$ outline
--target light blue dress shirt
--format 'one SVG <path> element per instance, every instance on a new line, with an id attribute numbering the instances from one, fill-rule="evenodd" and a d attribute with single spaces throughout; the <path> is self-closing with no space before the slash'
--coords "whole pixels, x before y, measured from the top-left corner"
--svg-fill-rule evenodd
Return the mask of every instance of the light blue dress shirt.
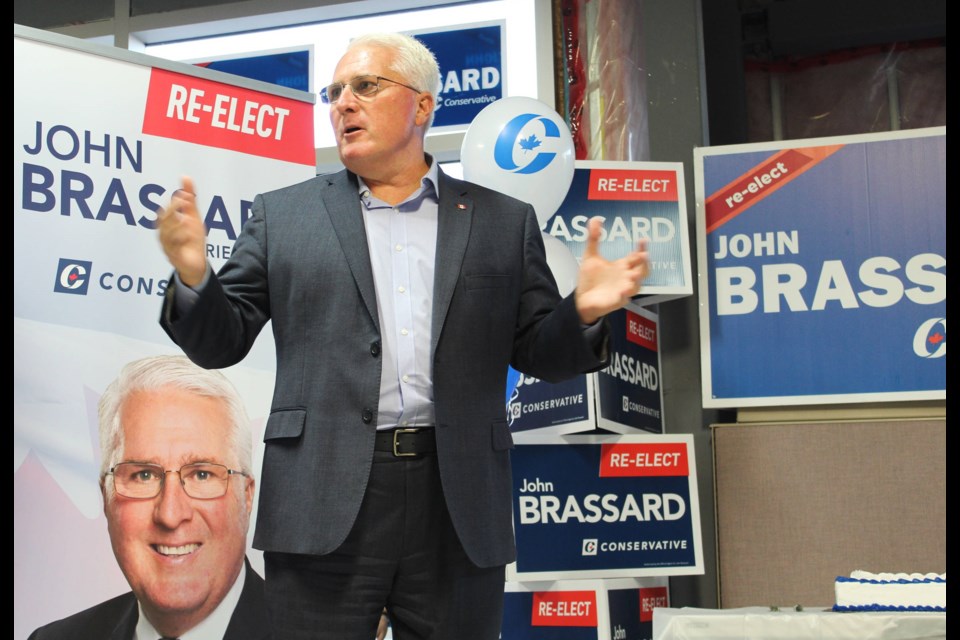
<path id="1" fill-rule="evenodd" d="M 434 273 L 437 235 L 438 199 L 438 171 L 436 162 L 432 162 L 418 190 L 395 206 L 374 197 L 363 180 L 359 178 L 359 193 L 376 293 L 381 331 L 382 368 L 377 429 L 435 425 L 433 400 L 432 361 L 430 352 Z"/>

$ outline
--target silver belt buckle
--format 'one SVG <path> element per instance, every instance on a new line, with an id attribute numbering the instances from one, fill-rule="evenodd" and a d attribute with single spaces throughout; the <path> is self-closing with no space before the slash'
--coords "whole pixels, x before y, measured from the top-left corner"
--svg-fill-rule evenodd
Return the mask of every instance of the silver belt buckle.
<path id="1" fill-rule="evenodd" d="M 418 455 L 417 452 L 403 453 L 398 452 L 398 437 L 402 434 L 409 433 L 413 434 L 419 432 L 421 428 L 399 428 L 394 430 L 393 445 L 393 455 L 396 457 L 412 457 Z"/>

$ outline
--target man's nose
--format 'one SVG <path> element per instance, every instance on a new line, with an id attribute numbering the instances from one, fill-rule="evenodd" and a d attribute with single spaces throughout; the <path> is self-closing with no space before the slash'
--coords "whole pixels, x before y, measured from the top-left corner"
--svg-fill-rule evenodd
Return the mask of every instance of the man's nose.
<path id="1" fill-rule="evenodd" d="M 353 91 L 351 85 L 347 84 L 342 87 L 341 93 L 335 105 L 339 110 L 352 110 L 356 107 L 358 100 L 357 96 Z"/>
<path id="2" fill-rule="evenodd" d="M 157 523 L 169 529 L 174 529 L 182 523 L 191 519 L 193 514 L 193 507 L 192 500 L 186 493 L 182 485 L 179 474 L 175 471 L 167 471 L 162 487 L 155 506 L 154 516 Z"/>

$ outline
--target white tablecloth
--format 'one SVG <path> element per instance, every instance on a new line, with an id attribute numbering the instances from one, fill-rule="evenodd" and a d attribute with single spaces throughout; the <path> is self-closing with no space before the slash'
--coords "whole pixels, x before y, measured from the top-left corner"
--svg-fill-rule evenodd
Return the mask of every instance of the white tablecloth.
<path id="1" fill-rule="evenodd" d="M 804 607 L 799 611 L 794 607 L 782 607 L 775 611 L 768 607 L 748 607 L 733 609 L 655 608 L 653 616 L 653 640 L 716 640 L 739 639 L 778 640 L 924 640 L 946 638 L 946 613 L 929 612 L 864 612 L 848 613 L 834 612 L 828 607 Z"/>

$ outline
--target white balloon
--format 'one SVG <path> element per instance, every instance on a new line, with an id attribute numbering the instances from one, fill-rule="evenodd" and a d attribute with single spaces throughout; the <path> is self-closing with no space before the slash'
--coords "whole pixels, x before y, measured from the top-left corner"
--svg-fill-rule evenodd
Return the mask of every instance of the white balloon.
<path id="1" fill-rule="evenodd" d="M 493 102 L 479 112 L 466 131 L 461 148 L 461 163 L 466 180 L 494 189 L 533 204 L 541 230 L 557 210 L 565 198 L 573 179 L 575 167 L 575 152 L 572 136 L 566 123 L 554 109 L 535 99 L 523 97 L 507 97 Z"/>
<path id="2" fill-rule="evenodd" d="M 574 291 L 577 283 L 579 271 L 579 262 L 565 243 L 561 240 L 543 231 L 542 236 L 545 248 L 547 262 L 556 281 L 561 296 L 565 297 Z"/>

